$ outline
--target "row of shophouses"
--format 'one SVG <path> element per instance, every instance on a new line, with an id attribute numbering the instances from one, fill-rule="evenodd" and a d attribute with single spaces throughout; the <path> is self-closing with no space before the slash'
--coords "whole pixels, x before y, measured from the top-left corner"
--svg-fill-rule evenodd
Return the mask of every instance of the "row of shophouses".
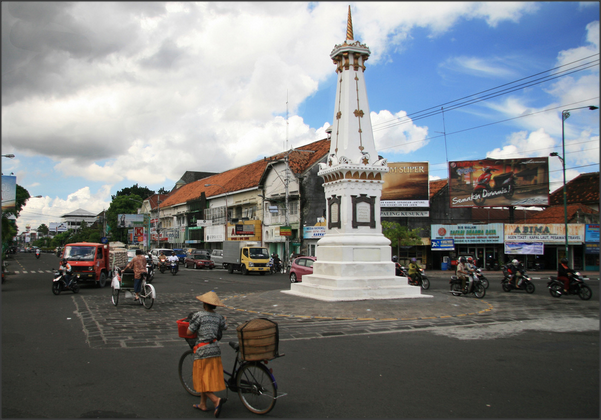
<path id="1" fill-rule="evenodd" d="M 187 172 L 168 195 L 156 194 L 146 199 L 139 212 L 150 216 L 151 248 L 184 248 L 221 249 L 224 241 L 258 241 L 282 259 L 294 254 L 314 255 L 318 241 L 326 232 L 326 201 L 317 163 L 325 163 L 331 141 L 325 139 L 218 174 Z M 429 181 L 429 203 L 420 207 L 381 207 L 381 219 L 396 222 L 411 229 L 420 228 L 421 245 L 410 247 L 391 246 L 391 255 L 397 255 L 403 264 L 414 257 L 429 269 L 450 269 L 452 261 L 462 255 L 472 255 L 482 267 L 490 257 L 502 264 L 515 257 L 525 263 L 530 270 L 535 267 L 554 269 L 565 254 L 563 188 L 550 194 L 549 205 L 542 210 L 485 207 L 451 208 L 447 180 Z M 568 199 L 567 214 L 569 229 L 568 249 L 570 260 L 576 269 L 599 270 L 599 172 L 581 175 L 567 184 Z M 132 232 L 131 239 L 143 243 L 149 238 Z"/>

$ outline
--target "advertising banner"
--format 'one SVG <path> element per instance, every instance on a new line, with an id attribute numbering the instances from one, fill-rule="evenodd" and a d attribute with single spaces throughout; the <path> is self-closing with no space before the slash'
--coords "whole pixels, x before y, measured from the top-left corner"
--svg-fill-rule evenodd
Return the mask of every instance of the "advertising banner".
<path id="1" fill-rule="evenodd" d="M 324 236 L 325 236 L 326 229 L 325 226 L 307 226 L 303 227 L 303 239 L 318 239 Z"/>
<path id="2" fill-rule="evenodd" d="M 505 254 L 518 255 L 544 255 L 544 245 L 542 242 L 530 243 L 514 242 L 505 243 Z"/>
<path id="3" fill-rule="evenodd" d="M 399 162 L 397 163 L 388 163 L 389 172 L 384 174 L 383 181 L 384 181 L 380 204 L 381 207 L 429 207 L 429 162 Z"/>
<path id="4" fill-rule="evenodd" d="M 505 238 L 505 242 L 528 242 L 561 243 L 565 242 L 565 224 L 505 224 L 504 234 Z M 584 243 L 585 224 L 568 224 L 569 238 L 569 244 L 575 245 Z"/>
<path id="5" fill-rule="evenodd" d="M 489 159 L 449 162 L 449 187 L 450 207 L 454 208 L 483 206 L 496 207 L 519 206 L 545 206 L 549 204 L 549 181 L 548 156 L 538 158 L 508 159 Z"/>
<path id="6" fill-rule="evenodd" d="M 67 231 L 67 225 L 66 223 L 62 223 L 50 222 L 48 227 L 50 232 L 58 233 Z"/>
<path id="7" fill-rule="evenodd" d="M 135 226 L 144 225 L 144 214 L 118 214 L 118 228 L 131 228 Z"/>
<path id="8" fill-rule="evenodd" d="M 425 210 L 427 211 L 381 211 L 381 217 L 429 217 L 429 211 Z M 402 207 L 400 206 L 394 206 L 397 207 Z"/>
<path id="9" fill-rule="evenodd" d="M 431 225 L 431 239 L 453 239 L 455 244 L 499 244 L 503 243 L 503 223 L 497 224 L 479 224 L 443 225 L 435 224 Z"/>
<path id="10" fill-rule="evenodd" d="M 6 176 L 2 175 L 1 194 L 1 199 L 2 211 L 13 210 L 16 204 L 16 176 Z"/>
<path id="11" fill-rule="evenodd" d="M 585 225 L 585 242 L 588 243 L 599 243 L 600 241 L 599 228 L 599 224 L 589 224 Z"/>
<path id="12" fill-rule="evenodd" d="M 432 239 L 431 244 L 432 242 L 431 250 L 434 251 L 452 251 L 455 249 L 454 244 L 454 240 L 452 239 Z"/>

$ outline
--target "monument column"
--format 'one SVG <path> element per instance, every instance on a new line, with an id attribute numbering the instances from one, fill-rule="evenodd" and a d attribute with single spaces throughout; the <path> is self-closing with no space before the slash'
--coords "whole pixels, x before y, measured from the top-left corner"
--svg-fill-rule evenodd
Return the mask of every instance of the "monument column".
<path id="1" fill-rule="evenodd" d="M 380 217 L 380 201 L 384 174 L 388 172 L 386 160 L 379 158 L 374 142 L 364 74 L 370 51 L 366 45 L 354 40 L 350 7 L 349 5 L 346 40 L 340 45 L 336 45 L 330 56 L 335 64 L 338 78 L 330 151 L 326 163 L 321 163 L 318 175 L 324 179 L 324 187 L 327 205 L 327 221 L 326 234 L 318 241 L 313 275 L 303 276 L 303 282 L 291 284 L 291 289 L 285 293 L 328 301 L 344 301 L 374 299 L 393 299 L 413 297 L 422 297 L 419 287 L 409 286 L 405 277 L 397 277 L 391 258 L 390 242 L 382 233 Z"/>

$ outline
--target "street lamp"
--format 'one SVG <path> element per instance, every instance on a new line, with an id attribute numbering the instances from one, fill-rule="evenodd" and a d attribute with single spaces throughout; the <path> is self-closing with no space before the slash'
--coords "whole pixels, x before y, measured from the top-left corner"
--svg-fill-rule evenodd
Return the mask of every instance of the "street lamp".
<path id="1" fill-rule="evenodd" d="M 596 106 L 585 106 L 581 107 L 568 109 L 562 111 L 562 156 L 560 158 L 556 152 L 551 153 L 550 156 L 555 156 L 559 157 L 562 162 L 563 176 L 563 193 L 564 215 L 565 237 L 565 256 L 569 261 L 568 246 L 569 242 L 568 233 L 568 224 L 567 201 L 566 176 L 565 155 L 565 120 L 570 117 L 570 111 L 587 108 L 590 110 L 595 110 L 600 109 Z"/>
<path id="2" fill-rule="evenodd" d="M 207 187 L 212 186 L 217 186 L 221 188 L 224 192 L 225 200 L 225 223 L 226 229 L 227 231 L 228 216 L 227 193 L 225 189 L 222 185 L 216 184 L 206 184 L 203 186 Z"/>

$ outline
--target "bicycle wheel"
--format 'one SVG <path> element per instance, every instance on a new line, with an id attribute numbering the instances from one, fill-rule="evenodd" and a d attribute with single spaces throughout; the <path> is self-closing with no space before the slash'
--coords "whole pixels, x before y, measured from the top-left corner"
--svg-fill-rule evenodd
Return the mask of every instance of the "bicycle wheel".
<path id="1" fill-rule="evenodd" d="M 238 372 L 236 382 L 238 392 L 240 399 L 247 409 L 256 414 L 265 414 L 272 410 L 276 403 L 277 391 L 277 384 L 267 368 L 262 363 L 249 363 L 242 366 Z"/>
<path id="2" fill-rule="evenodd" d="M 140 293 L 140 298 L 144 307 L 149 310 L 153 305 L 154 301 L 154 299 L 152 296 L 152 286 L 146 284 L 143 288 L 141 295 Z"/>
<path id="3" fill-rule="evenodd" d="M 185 352 L 180 358 L 178 369 L 179 378 L 185 390 L 190 394 L 194 396 L 200 396 L 200 392 L 195 391 L 193 384 L 193 374 L 194 352 L 190 349 Z"/>
<path id="4" fill-rule="evenodd" d="M 120 289 L 118 289 L 112 288 L 112 295 L 111 299 L 114 306 L 117 306 L 118 304 Z"/>

